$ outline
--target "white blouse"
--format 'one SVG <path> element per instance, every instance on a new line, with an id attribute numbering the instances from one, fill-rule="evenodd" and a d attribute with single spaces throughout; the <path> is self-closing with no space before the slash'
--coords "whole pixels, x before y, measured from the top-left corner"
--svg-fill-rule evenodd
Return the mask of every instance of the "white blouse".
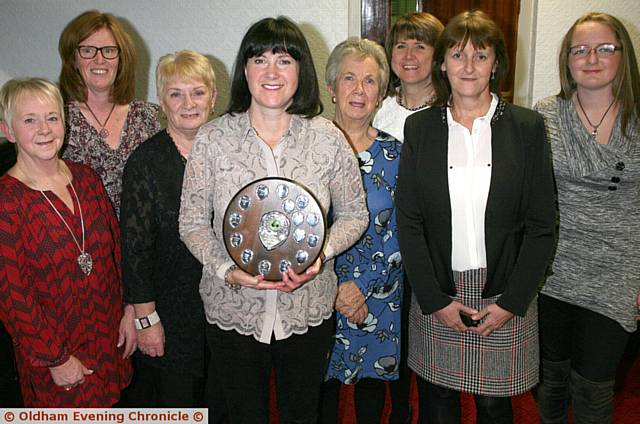
<path id="1" fill-rule="evenodd" d="M 491 119 L 496 109 L 498 102 L 498 97 L 492 94 L 492 99 L 489 110 L 485 115 L 474 120 L 471 132 L 464 126 L 453 119 L 450 108 L 447 108 L 448 130 L 448 178 L 451 210 L 452 238 L 452 268 L 455 272 L 481 268 L 486 268 L 485 227 L 485 210 L 490 187 L 492 151 L 491 140 L 492 136 Z"/>
<path id="2" fill-rule="evenodd" d="M 384 99 L 380 108 L 375 115 L 372 126 L 377 129 L 383 131 L 392 136 L 398 141 L 403 142 L 404 138 L 404 125 L 407 117 L 417 112 L 417 111 L 426 109 L 428 106 L 414 110 L 407 109 L 397 103 L 397 98 L 389 96 Z"/>

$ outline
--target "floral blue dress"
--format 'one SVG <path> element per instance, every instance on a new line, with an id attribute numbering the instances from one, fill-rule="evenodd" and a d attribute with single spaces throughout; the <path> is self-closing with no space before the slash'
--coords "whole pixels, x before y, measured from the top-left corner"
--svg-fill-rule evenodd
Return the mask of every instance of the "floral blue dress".
<path id="1" fill-rule="evenodd" d="M 393 203 L 402 144 L 390 135 L 380 131 L 369 149 L 358 154 L 361 173 L 366 194 L 370 220 L 367 230 L 355 245 L 335 259 L 335 268 L 339 285 L 353 280 L 366 298 L 369 313 L 364 322 L 358 325 L 349 322 L 345 316 L 336 311 L 336 328 L 335 343 L 326 374 L 326 380 L 334 378 L 345 384 L 355 384 L 362 378 L 397 380 L 400 354 L 400 330 L 403 275 L 402 263 L 397 236 L 396 211 Z"/>

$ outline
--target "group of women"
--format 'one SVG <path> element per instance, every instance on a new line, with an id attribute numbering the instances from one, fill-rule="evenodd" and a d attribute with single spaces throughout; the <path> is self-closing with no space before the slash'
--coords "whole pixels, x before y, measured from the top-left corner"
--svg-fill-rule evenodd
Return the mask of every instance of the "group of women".
<path id="1" fill-rule="evenodd" d="M 217 94 L 214 73 L 207 58 L 189 49 L 161 57 L 155 72 L 159 106 L 134 99 L 135 47 L 114 16 L 92 10 L 78 16 L 62 31 L 60 89 L 43 79 L 10 80 L 0 90 L 0 130 L 16 145 L 17 162 L 0 181 L 0 317 L 13 338 L 26 406 L 103 407 L 120 403 L 129 406 L 209 406 L 210 422 L 261 423 L 269 417 L 269 389 L 273 369 L 281 423 L 337 423 L 341 383 L 354 385 L 357 422 L 380 422 L 388 388 L 393 402 L 391 423 L 411 421 L 408 398 L 410 369 L 417 374 L 420 422 L 459 423 L 461 391 L 474 394 L 478 423 L 512 423 L 511 397 L 534 387 L 542 423 L 565 423 L 570 399 L 576 423 L 611 422 L 614 374 L 630 333 L 635 330 L 640 302 L 639 208 L 640 160 L 638 156 L 640 79 L 633 46 L 623 25 L 613 16 L 594 12 L 577 20 L 563 39 L 559 56 L 561 93 L 539 102 L 534 111 L 506 103 L 499 87 L 509 67 L 504 37 L 498 26 L 482 11 L 465 11 L 444 25 L 428 13 L 412 13 L 397 19 L 385 48 L 367 39 L 349 38 L 335 47 L 326 66 L 326 85 L 336 109 L 333 123 L 323 118 L 318 82 L 310 49 L 300 29 L 286 17 L 266 18 L 252 25 L 243 38 L 233 69 L 230 104 L 227 113 L 210 121 Z M 313 193 L 330 223 L 320 255 L 300 274 L 286 268 L 278 282 L 240 270 L 226 251 L 222 227 L 227 206 L 239 189 L 264 176 L 294 179 Z M 161 131 L 159 111 L 167 120 Z"/>

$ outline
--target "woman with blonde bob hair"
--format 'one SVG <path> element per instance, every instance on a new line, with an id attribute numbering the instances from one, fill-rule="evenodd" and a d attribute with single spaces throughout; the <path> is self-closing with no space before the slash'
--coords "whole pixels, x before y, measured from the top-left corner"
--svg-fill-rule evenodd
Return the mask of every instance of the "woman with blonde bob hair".
<path id="1" fill-rule="evenodd" d="M 123 305 L 120 271 L 120 240 L 117 220 L 99 178 L 91 168 L 59 159 L 59 152 L 64 140 L 63 99 L 54 83 L 43 79 L 8 80 L 0 91 L 0 129 L 16 147 L 17 161 L 0 180 L 0 317 L 13 340 L 25 406 L 45 408 L 109 407 L 118 402 L 121 390 L 130 383 L 131 369 L 128 357 L 135 349 L 135 330 L 133 324 L 133 307 Z"/>
<path id="2" fill-rule="evenodd" d="M 205 372 L 204 310 L 198 292 L 202 266 L 179 239 L 178 218 L 184 169 L 198 130 L 210 118 L 216 100 L 215 74 L 208 59 L 197 51 L 183 50 L 161 57 L 156 68 L 156 85 L 160 107 L 167 117 L 167 127 L 143 143 L 132 154 L 124 168 L 121 216 L 121 226 L 123 241 L 123 273 L 126 301 L 134 306 L 138 327 L 138 342 L 139 352 L 134 358 L 136 372 L 131 390 L 127 394 L 129 404 L 140 407 L 201 407 Z"/>
<path id="3" fill-rule="evenodd" d="M 640 136 L 640 77 L 634 48 L 627 31 L 621 21 L 609 14 L 593 12 L 578 18 L 564 36 L 559 54 L 560 93 L 537 102 L 536 109 L 543 115 L 552 152 L 559 212 L 559 236 L 552 272 L 542 289 L 539 300 L 542 373 L 541 383 L 535 391 L 541 423 L 566 423 L 570 398 L 575 422 L 606 424 L 612 421 L 615 375 L 630 334 L 636 331 L 640 305 Z"/>
<path id="4" fill-rule="evenodd" d="M 134 99 L 136 54 L 133 41 L 120 22 L 112 14 L 91 10 L 77 16 L 62 31 L 59 41 L 59 52 L 62 62 L 59 81 L 66 107 L 68 132 L 63 157 L 72 161 L 89 165 L 100 175 L 117 215 L 119 215 L 122 172 L 127 159 L 137 146 L 160 129 L 157 115 L 158 109 L 156 105 Z"/>

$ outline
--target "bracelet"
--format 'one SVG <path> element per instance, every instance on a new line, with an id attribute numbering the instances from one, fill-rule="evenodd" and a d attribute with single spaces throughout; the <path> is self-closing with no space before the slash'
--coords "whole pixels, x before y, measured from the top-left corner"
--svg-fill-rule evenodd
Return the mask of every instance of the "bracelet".
<path id="1" fill-rule="evenodd" d="M 142 330 L 150 327 L 160 322 L 160 317 L 155 309 L 152 313 L 146 316 L 134 319 L 134 324 L 137 330 Z"/>
<path id="2" fill-rule="evenodd" d="M 231 281 L 231 273 L 237 269 L 239 268 L 236 264 L 232 264 L 226 271 L 224 275 L 224 282 L 226 286 L 236 292 L 240 291 L 240 284 L 235 283 Z"/>

